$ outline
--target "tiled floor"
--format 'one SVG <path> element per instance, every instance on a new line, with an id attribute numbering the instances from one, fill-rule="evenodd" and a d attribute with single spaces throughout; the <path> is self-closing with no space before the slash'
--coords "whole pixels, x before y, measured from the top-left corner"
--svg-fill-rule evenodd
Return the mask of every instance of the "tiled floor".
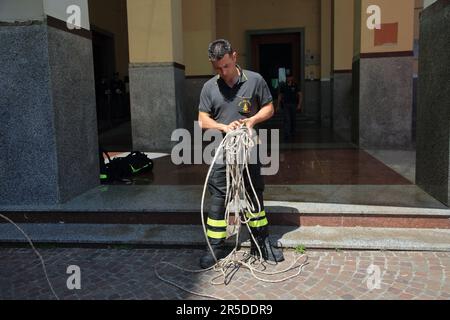
<path id="1" fill-rule="evenodd" d="M 198 269 L 198 260 L 204 251 L 189 249 L 56 249 L 39 250 L 46 262 L 50 280 L 59 298 L 72 300 L 125 299 L 187 300 L 204 298 L 181 290 L 160 280 L 154 270 L 162 277 L 196 293 L 210 295 L 220 299 L 241 300 L 267 300 L 342 299 L 346 300 L 361 299 L 399 299 L 403 300 L 418 299 L 450 299 L 450 253 L 420 252 L 359 251 L 306 251 L 309 262 L 298 277 L 279 283 L 265 283 L 255 280 L 247 270 L 239 269 L 228 285 L 211 285 L 210 280 L 217 274 L 212 271 L 194 274 L 180 270 L 160 262 L 164 261 L 190 269 Z M 4 262 L 0 266 L 0 299 L 54 299 L 37 258 L 31 249 L 0 249 L 0 260 Z M 80 280 L 81 288 L 77 290 L 68 290 L 67 283 L 69 276 L 66 272 L 69 265 L 74 265 L 80 268 Z M 296 256 L 293 251 L 285 252 L 286 262 L 274 267 L 269 267 L 268 271 L 279 270 L 288 267 Z M 280 279 L 280 275 L 262 277 L 273 280 Z M 284 275 L 293 275 L 296 269 Z"/>
<path id="2" fill-rule="evenodd" d="M 264 177 L 266 184 L 271 185 L 411 185 L 412 183 L 364 151 L 348 149 L 340 150 L 326 150 L 299 149 L 295 150 L 281 150 L 279 170 L 278 174 Z M 174 185 L 203 185 L 208 169 L 208 165 L 173 165 L 170 156 L 154 159 L 154 167 L 153 172 L 140 175 L 132 180 L 137 184 Z"/>
<path id="3" fill-rule="evenodd" d="M 266 200 L 279 201 L 290 201 L 306 203 L 326 203 L 427 208 L 447 208 L 443 204 L 426 193 L 419 187 L 415 185 L 415 150 L 360 150 L 350 143 L 346 142 L 328 129 L 321 129 L 311 125 L 304 125 L 294 140 L 289 143 L 282 143 L 280 147 L 280 169 L 276 176 L 265 176 L 266 189 L 265 196 Z M 154 159 L 155 165 L 153 172 L 136 177 L 131 180 L 113 183 L 119 187 L 124 184 L 142 188 L 148 187 L 171 188 L 180 196 L 186 192 L 185 188 L 196 187 L 201 188 L 207 173 L 208 165 L 173 165 L 169 156 Z M 129 136 L 130 124 L 124 124 L 118 129 L 103 136 L 101 140 L 113 150 L 124 152 L 130 151 L 131 147 L 127 146 L 131 140 Z M 140 193 L 147 194 L 147 190 L 139 189 Z M 119 198 L 125 189 L 120 189 Z"/>
<path id="4" fill-rule="evenodd" d="M 329 130 L 316 128 L 310 126 L 302 129 L 291 143 L 281 145 L 279 170 L 276 175 L 266 176 L 265 181 L 267 185 L 412 185 L 410 181 L 367 152 L 357 149 L 350 144 L 346 144 Z M 154 159 L 154 171 L 132 179 L 134 184 L 175 185 L 203 185 L 208 169 L 208 165 L 173 165 L 170 156 Z M 117 129 L 121 134 L 112 132 L 103 137 L 105 145 L 109 141 L 109 151 L 113 151 L 111 155 L 126 152 L 126 132 L 130 128 L 125 125 Z M 122 149 L 113 149 L 112 141 L 124 142 Z"/>

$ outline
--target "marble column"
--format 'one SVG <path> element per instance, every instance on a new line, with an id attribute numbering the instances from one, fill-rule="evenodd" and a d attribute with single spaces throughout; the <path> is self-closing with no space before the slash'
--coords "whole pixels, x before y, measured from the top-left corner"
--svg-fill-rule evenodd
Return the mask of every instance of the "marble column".
<path id="1" fill-rule="evenodd" d="M 333 98 L 332 96 L 333 105 L 332 109 L 333 131 L 346 141 L 350 141 L 352 124 L 352 107 L 353 103 L 352 96 L 353 98 L 352 74 L 351 70 L 347 71 L 335 71 L 332 83 L 332 90 Z"/>
<path id="2" fill-rule="evenodd" d="M 450 19 L 450 0 L 438 0 L 424 10 L 421 16 L 420 27 L 420 43 L 419 66 L 418 95 L 417 126 L 416 180 L 418 186 L 448 206 L 450 205 L 450 88 L 450 35 L 449 31 Z"/>
<path id="3" fill-rule="evenodd" d="M 355 0 L 355 23 L 356 29 L 354 35 L 355 50 L 353 59 L 354 93 L 352 141 L 365 149 L 392 149 L 409 150 L 413 148 L 412 134 L 413 126 L 413 51 L 414 1 L 406 0 L 401 0 L 389 2 L 378 0 Z M 381 25 L 369 27 L 367 9 L 373 5 L 379 6 L 381 13 Z"/>
<path id="4" fill-rule="evenodd" d="M 129 72 L 130 78 L 131 118 L 132 124 L 133 146 L 134 150 L 148 151 L 161 151 L 166 152 L 170 151 L 173 144 L 170 140 L 173 130 L 187 127 L 186 113 L 183 107 L 184 103 L 184 86 L 185 76 L 183 66 L 172 63 L 148 63 L 146 64 L 130 64 Z"/>
<path id="5" fill-rule="evenodd" d="M 411 52 L 406 57 L 398 56 L 391 57 L 381 54 L 377 56 L 363 56 L 359 61 L 359 81 L 356 85 L 358 94 L 358 105 L 353 106 L 359 113 L 359 133 L 359 147 L 367 149 L 412 149 L 412 121 L 413 95 L 413 57 Z"/>
<path id="6" fill-rule="evenodd" d="M 332 24 L 333 28 L 332 37 L 332 108 L 332 125 L 334 132 L 346 141 L 350 141 L 351 137 L 352 121 L 353 90 L 352 77 L 353 38 L 348 36 L 354 33 L 353 13 L 354 7 L 353 0 L 332 1 Z"/>
<path id="7" fill-rule="evenodd" d="M 185 73 L 183 47 L 182 0 L 153 0 L 141 1 L 127 0 L 129 37 L 130 61 L 129 73 L 130 77 L 130 92 L 133 150 L 170 152 L 175 142 L 170 142 L 172 132 L 178 128 L 186 128 L 188 116 L 184 107 L 184 91 Z"/>
<path id="8" fill-rule="evenodd" d="M 100 184 L 99 177 L 98 144 L 96 116 L 92 44 L 89 30 L 82 29 L 74 32 L 67 29 L 66 23 L 47 15 L 43 11 L 38 14 L 42 19 L 22 22 L 0 22 L 0 123 L 0 205 L 33 205 L 62 203 Z M 2 12 L 1 19 L 5 19 L 6 12 Z"/>

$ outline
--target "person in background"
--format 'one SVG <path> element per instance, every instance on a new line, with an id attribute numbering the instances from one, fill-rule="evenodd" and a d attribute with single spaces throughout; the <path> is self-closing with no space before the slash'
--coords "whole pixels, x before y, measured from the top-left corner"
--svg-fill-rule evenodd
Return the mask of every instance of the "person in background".
<path id="1" fill-rule="evenodd" d="M 289 141 L 295 136 L 296 128 L 296 113 L 302 111 L 302 94 L 301 89 L 295 80 L 292 74 L 287 75 L 286 83 L 281 84 L 279 93 L 278 98 L 278 107 L 283 110 L 284 117 L 284 140 Z"/>

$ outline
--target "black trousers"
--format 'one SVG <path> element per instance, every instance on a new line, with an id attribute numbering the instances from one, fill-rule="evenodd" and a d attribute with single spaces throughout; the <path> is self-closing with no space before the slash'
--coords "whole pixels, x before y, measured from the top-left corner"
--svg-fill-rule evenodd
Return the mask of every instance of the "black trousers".
<path id="1" fill-rule="evenodd" d="M 287 139 L 292 137 L 295 135 L 296 127 L 296 113 L 297 105 L 293 104 L 284 104 L 283 106 L 284 122 L 284 138 Z"/>
<path id="2" fill-rule="evenodd" d="M 211 205 L 208 214 L 208 223 L 207 221 L 208 237 L 211 244 L 220 244 L 226 237 L 226 222 L 224 221 L 225 211 L 226 183 L 226 168 L 225 164 L 214 164 L 210 177 L 208 181 L 208 189 L 211 196 Z M 261 211 L 252 213 L 261 213 L 260 217 L 254 218 L 250 224 L 250 226 L 256 235 L 260 234 L 262 236 L 268 233 L 267 220 L 265 215 L 263 198 L 264 186 L 264 180 L 261 174 L 261 165 L 258 160 L 258 164 L 249 164 L 249 173 L 261 207 Z M 247 190 L 255 207 L 255 211 L 258 211 L 257 202 L 255 198 L 248 179 L 247 173 L 244 170 L 244 179 Z"/>

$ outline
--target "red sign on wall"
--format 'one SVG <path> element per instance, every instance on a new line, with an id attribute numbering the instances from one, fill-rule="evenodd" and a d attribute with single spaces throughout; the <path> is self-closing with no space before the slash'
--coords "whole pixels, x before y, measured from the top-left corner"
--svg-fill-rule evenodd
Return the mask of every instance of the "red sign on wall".
<path id="1" fill-rule="evenodd" d="M 381 24 L 381 29 L 375 29 L 375 36 L 374 45 L 377 46 L 390 45 L 397 44 L 398 42 L 398 23 L 387 23 L 385 24 Z"/>

